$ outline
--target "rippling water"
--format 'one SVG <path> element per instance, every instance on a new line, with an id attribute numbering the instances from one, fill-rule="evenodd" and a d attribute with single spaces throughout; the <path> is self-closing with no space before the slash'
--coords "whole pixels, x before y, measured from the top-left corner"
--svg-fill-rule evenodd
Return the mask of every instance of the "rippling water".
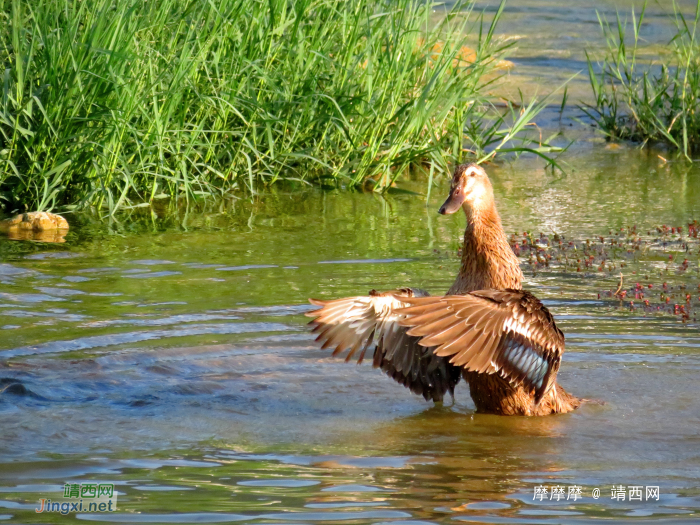
<path id="1" fill-rule="evenodd" d="M 576 395 L 594 400 L 572 414 L 542 418 L 510 418 L 475 414 L 465 384 L 458 385 L 454 402 L 433 407 L 367 365 L 351 366 L 318 350 L 305 328 L 308 297 L 336 297 L 407 285 L 444 293 L 454 278 L 464 217 L 439 217 L 435 212 L 447 186 L 434 189 L 428 206 L 421 195 L 396 191 L 385 198 L 368 194 L 315 191 L 267 193 L 253 202 L 238 201 L 192 214 L 139 214 L 107 225 L 79 217 L 64 246 L 0 241 L 0 521 L 12 523 L 90 521 L 133 522 L 390 523 L 589 523 L 605 519 L 686 523 L 698 519 L 700 504 L 700 412 L 697 401 L 700 372 L 700 332 L 697 320 L 654 310 L 665 281 L 668 296 L 697 313 L 700 309 L 698 241 L 659 241 L 657 225 L 683 226 L 700 216 L 700 170 L 625 146 L 608 147 L 596 137 L 582 136 L 567 158 L 572 168 L 568 175 L 553 175 L 531 160 L 489 167 L 507 232 L 559 233 L 582 250 L 586 239 L 626 237 L 619 229 L 636 225 L 650 249 L 630 255 L 621 248 L 611 269 L 578 271 L 555 263 L 535 271 L 523 253 L 527 287 L 547 302 L 568 339 L 560 379 Z M 62 496 L 64 483 L 113 482 L 119 493 L 117 513 L 36 514 L 39 499 Z M 608 296 L 618 285 L 620 270 L 628 283 L 652 284 L 651 308 L 634 307 Z M 659 486 L 659 501 L 611 500 L 612 487 Z M 581 499 L 549 497 L 550 487 L 581 487 Z M 543 501 L 534 497 L 538 485 L 549 489 Z M 403 188 L 420 192 L 424 185 L 408 183 Z"/>

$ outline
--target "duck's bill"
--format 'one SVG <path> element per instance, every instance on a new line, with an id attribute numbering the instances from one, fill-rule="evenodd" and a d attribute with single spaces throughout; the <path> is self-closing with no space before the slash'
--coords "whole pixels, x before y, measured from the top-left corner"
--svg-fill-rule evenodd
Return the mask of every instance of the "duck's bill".
<path id="1" fill-rule="evenodd" d="M 464 197 L 463 192 L 457 192 L 453 189 L 446 200 L 440 208 L 439 213 L 443 215 L 452 214 L 459 210 L 464 202 Z"/>

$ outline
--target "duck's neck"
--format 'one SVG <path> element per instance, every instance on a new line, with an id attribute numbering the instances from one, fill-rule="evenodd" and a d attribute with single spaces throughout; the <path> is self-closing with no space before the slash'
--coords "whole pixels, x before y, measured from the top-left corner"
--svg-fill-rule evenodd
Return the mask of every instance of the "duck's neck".
<path id="1" fill-rule="evenodd" d="M 447 294 L 464 294 L 474 290 L 489 289 L 521 289 L 522 275 L 518 261 L 509 244 L 493 199 L 487 199 L 478 206 L 465 205 L 464 208 L 467 219 L 467 224 L 464 236 L 464 242 L 461 267 L 458 276 Z"/>

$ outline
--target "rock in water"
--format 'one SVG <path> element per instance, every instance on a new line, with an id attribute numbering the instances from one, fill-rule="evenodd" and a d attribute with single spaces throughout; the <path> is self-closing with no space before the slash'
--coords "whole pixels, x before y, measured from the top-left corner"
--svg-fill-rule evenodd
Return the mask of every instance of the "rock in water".
<path id="1" fill-rule="evenodd" d="M 47 212 L 28 212 L 16 216 L 10 219 L 0 221 L 0 231 L 6 234 L 10 239 L 17 240 L 32 240 L 46 242 L 62 243 L 65 242 L 65 235 L 69 229 L 69 225 L 66 219 L 59 215 Z"/>

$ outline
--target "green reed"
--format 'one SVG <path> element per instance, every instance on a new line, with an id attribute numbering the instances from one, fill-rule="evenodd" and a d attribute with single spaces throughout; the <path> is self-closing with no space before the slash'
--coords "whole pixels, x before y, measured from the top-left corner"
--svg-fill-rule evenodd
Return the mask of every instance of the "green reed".
<path id="1" fill-rule="evenodd" d="M 687 157 L 700 146 L 700 46 L 697 33 L 700 16 L 700 1 L 698 1 L 693 19 L 689 20 L 673 2 L 676 33 L 658 57 L 650 65 L 648 60 L 640 60 L 640 31 L 644 21 L 646 2 L 638 18 L 632 10 L 632 38 L 628 38 L 627 24 L 618 14 L 615 26 L 599 16 L 599 21 L 607 42 L 607 53 L 597 73 L 590 58 L 588 62 L 589 77 L 596 103 L 582 108 L 609 137 L 644 142 L 664 142 L 679 150 Z"/>
<path id="2" fill-rule="evenodd" d="M 3 72 L 0 107 L 0 206 L 7 210 L 95 207 L 110 212 L 165 196 L 190 199 L 256 191 L 281 179 L 346 187 L 367 186 L 382 192 L 410 168 L 445 171 L 449 164 L 470 155 L 483 161 L 499 151 L 532 151 L 543 156 L 553 149 L 528 140 L 525 126 L 544 105 L 533 102 L 522 110 L 496 108 L 487 92 L 499 76 L 496 65 L 510 45 L 493 36 L 504 3 L 489 28 L 471 17 L 471 6 L 458 3 L 452 10 L 416 0 L 101 0 L 0 0 L 0 59 Z"/>

